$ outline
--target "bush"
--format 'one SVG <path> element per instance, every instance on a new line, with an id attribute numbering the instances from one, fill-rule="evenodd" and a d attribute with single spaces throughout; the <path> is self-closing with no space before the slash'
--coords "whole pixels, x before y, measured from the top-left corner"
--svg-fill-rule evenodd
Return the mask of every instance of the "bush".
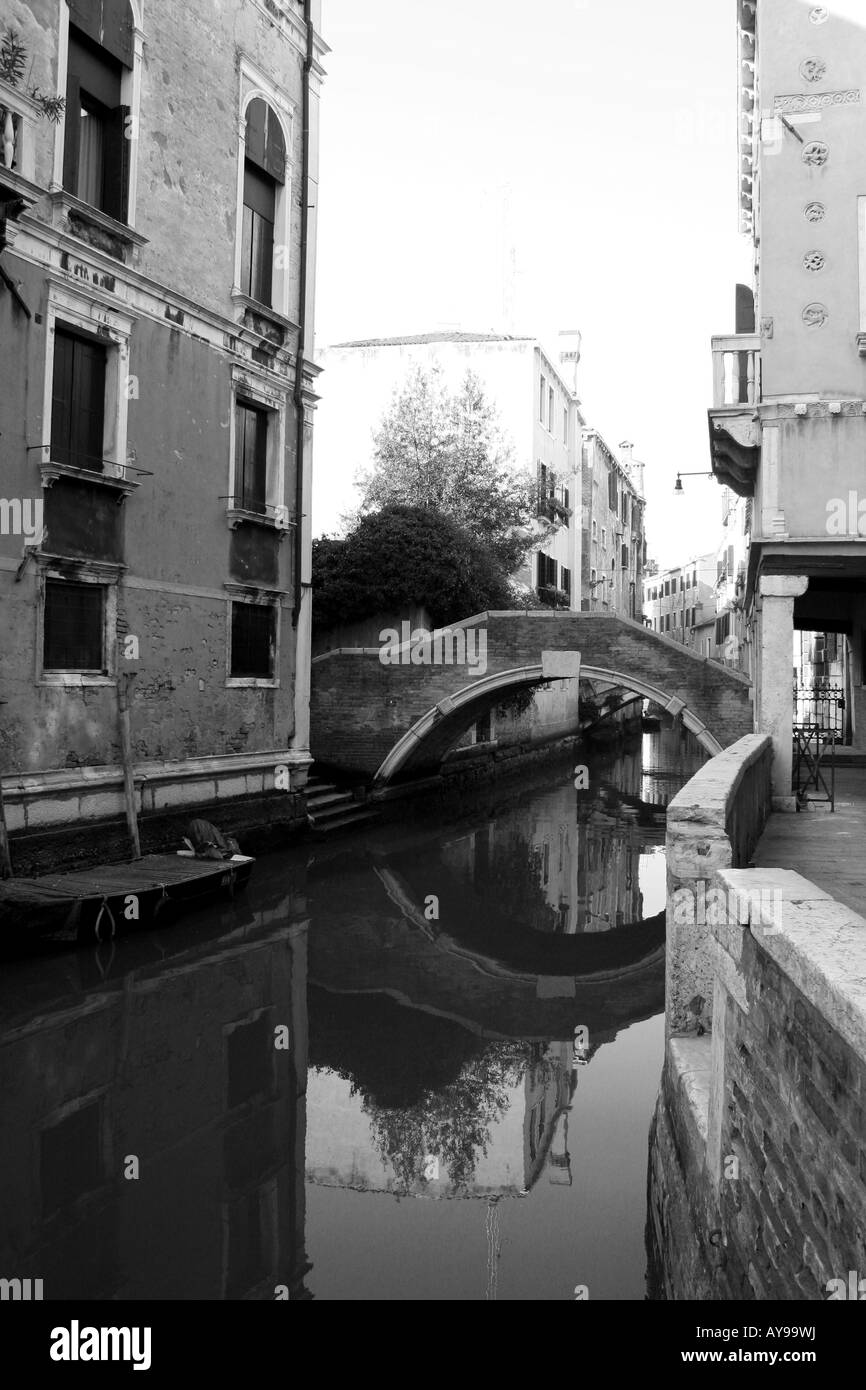
<path id="1" fill-rule="evenodd" d="M 353 532 L 344 540 L 325 538 L 313 542 L 312 584 L 314 625 L 319 630 L 416 605 L 424 607 L 437 627 L 460 621 L 486 609 L 508 609 L 517 605 L 510 580 L 489 550 L 452 519 L 433 509 L 394 504 L 362 518 Z"/>

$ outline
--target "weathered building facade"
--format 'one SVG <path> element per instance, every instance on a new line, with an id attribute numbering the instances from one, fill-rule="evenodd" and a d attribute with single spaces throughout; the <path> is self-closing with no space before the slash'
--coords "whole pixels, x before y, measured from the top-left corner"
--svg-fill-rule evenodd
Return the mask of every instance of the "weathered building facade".
<path id="1" fill-rule="evenodd" d="M 307 771 L 310 637 L 309 528 L 315 379 L 313 337 L 318 111 L 321 77 L 320 0 L 240 0 L 227 9 L 202 0 L 12 0 L 5 13 L 25 62 L 0 64 L 0 270 L 0 453 L 4 507 L 0 532 L 0 770 L 14 852 L 15 835 L 123 814 L 123 761 L 133 772 L 137 808 L 147 816 L 196 805 L 247 805 L 282 794 L 286 820 L 300 818 Z M 126 757 L 118 694 L 128 692 Z"/>
<path id="2" fill-rule="evenodd" d="M 744 598 L 747 628 L 754 647 L 757 727 L 774 741 L 774 792 L 778 798 L 791 796 L 793 699 L 792 656 L 795 630 L 840 634 L 848 645 L 853 675 L 850 737 L 856 747 L 866 747 L 866 500 L 864 496 L 863 452 L 866 441 L 866 194 L 860 153 L 866 131 L 863 74 L 866 63 L 866 29 L 862 6 L 852 0 L 821 7 L 798 0 L 738 0 L 741 227 L 755 245 L 755 302 L 738 295 L 736 334 L 714 339 L 715 390 L 710 422 L 712 466 L 718 478 L 753 505 Z"/>
<path id="3" fill-rule="evenodd" d="M 632 444 L 622 444 L 623 458 L 619 460 L 597 431 L 584 428 L 581 453 L 583 538 L 582 555 L 582 607 L 584 611 L 617 613 L 640 621 L 643 601 L 643 576 L 646 559 L 645 501 L 643 483 L 644 465 L 634 460 Z"/>

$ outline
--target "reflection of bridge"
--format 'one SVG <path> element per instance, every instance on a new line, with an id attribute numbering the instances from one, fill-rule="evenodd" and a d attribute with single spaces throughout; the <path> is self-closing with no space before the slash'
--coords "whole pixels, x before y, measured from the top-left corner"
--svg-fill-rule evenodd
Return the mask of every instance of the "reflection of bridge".
<path id="1" fill-rule="evenodd" d="M 664 1006 L 664 916 L 621 930 L 565 937 L 532 931 L 496 933 L 494 925 L 480 923 L 476 909 L 471 934 L 465 929 L 473 907 L 465 901 L 462 912 L 452 918 L 447 905 L 459 906 L 439 878 L 442 922 L 431 922 L 424 916 L 424 897 L 409 887 L 403 875 L 379 871 L 379 894 L 370 893 L 370 864 L 344 855 L 322 867 L 322 911 L 317 910 L 317 871 L 314 865 L 309 882 L 313 928 L 310 940 L 310 980 L 334 994 L 384 994 L 411 1008 L 453 1021 L 468 1031 L 493 1038 L 549 1039 L 571 1038 L 576 1025 L 587 1026 L 594 1043 L 614 1037 L 618 1030 L 658 1014 Z"/>
<path id="2" fill-rule="evenodd" d="M 632 621 L 616 615 L 545 612 L 484 612 L 454 627 L 486 634 L 486 665 L 412 663 L 408 645 L 400 662 L 383 665 L 378 648 L 334 650 L 314 659 L 312 681 L 312 742 L 314 756 L 336 766 L 369 776 L 380 784 L 437 769 L 443 756 L 472 725 L 503 701 L 505 694 L 536 687 L 551 679 L 566 679 L 579 671 L 581 677 L 649 700 L 679 719 L 712 755 L 753 729 L 750 685 L 745 678 Z"/>

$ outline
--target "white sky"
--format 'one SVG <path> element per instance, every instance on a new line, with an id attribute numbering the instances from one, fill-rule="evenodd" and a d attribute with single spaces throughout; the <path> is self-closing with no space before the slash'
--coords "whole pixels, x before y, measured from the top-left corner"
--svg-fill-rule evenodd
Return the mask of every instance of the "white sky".
<path id="1" fill-rule="evenodd" d="M 455 328 L 545 335 L 574 327 L 584 334 L 579 391 L 588 420 L 614 446 L 629 438 L 647 467 L 649 549 L 661 564 L 672 564 L 718 545 L 721 491 L 713 479 L 686 479 L 684 499 L 672 496 L 676 471 L 709 470 L 707 409 L 711 402 L 710 335 L 734 331 L 734 283 L 750 280 L 751 246 L 738 232 L 736 134 L 737 54 L 734 0 L 376 0 L 324 0 L 323 35 L 331 46 L 322 105 L 317 312 L 317 343 Z"/>

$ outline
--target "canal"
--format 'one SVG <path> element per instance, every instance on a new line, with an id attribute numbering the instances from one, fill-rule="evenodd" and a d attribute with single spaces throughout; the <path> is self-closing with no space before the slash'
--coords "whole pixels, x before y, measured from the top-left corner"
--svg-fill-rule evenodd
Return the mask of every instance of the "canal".
<path id="1" fill-rule="evenodd" d="M 263 858 L 244 897 L 169 926 L 103 944 L 4 963 L 0 980 L 0 1166 L 0 1274 L 43 1280 L 45 1299 L 575 1299 L 641 1300 L 647 1296 L 647 1142 L 662 1067 L 664 1024 L 664 807 L 705 757 L 688 736 L 670 729 L 648 734 L 629 751 L 592 756 L 589 790 L 576 790 L 571 763 L 547 763 L 518 783 L 486 788 L 444 824 L 408 818 Z"/>

